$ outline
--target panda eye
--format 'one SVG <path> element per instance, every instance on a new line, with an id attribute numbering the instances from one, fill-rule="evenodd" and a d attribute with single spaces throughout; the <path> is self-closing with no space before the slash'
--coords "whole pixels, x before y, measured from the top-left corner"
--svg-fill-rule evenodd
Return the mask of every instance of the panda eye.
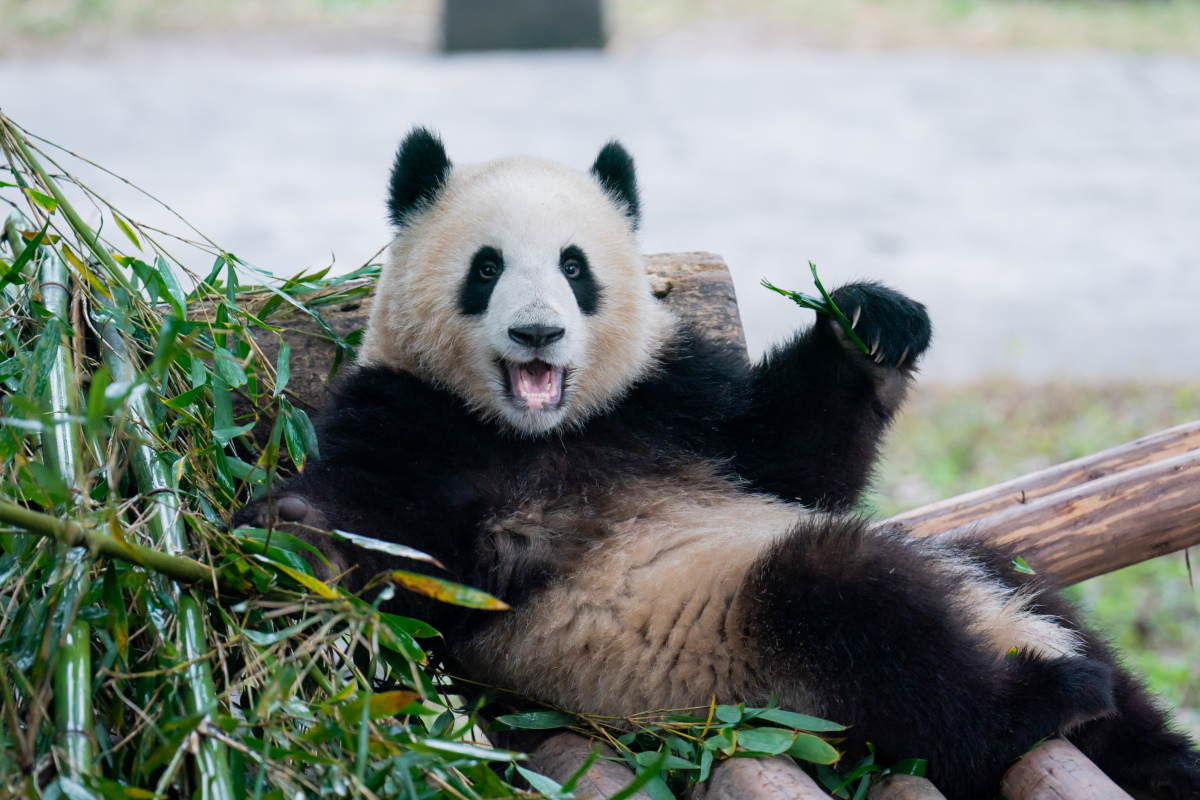
<path id="1" fill-rule="evenodd" d="M 566 259 L 562 265 L 561 268 L 566 277 L 570 279 L 578 278 L 581 273 L 581 265 L 576 259 Z"/>
<path id="2" fill-rule="evenodd" d="M 482 278 L 486 280 L 491 280 L 497 277 L 499 273 L 499 266 L 493 261 L 483 261 L 476 265 L 476 273 Z"/>

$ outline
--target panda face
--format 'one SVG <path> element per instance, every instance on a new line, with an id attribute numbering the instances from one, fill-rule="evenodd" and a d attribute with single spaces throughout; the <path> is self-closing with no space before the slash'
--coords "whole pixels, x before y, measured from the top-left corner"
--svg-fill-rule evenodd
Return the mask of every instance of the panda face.
<path id="1" fill-rule="evenodd" d="M 654 358 L 673 327 L 672 319 L 651 294 L 629 210 L 637 205 L 620 200 L 594 172 L 589 176 L 540 159 L 519 157 L 451 169 L 447 160 L 441 186 L 418 200 L 416 209 L 400 209 L 400 230 L 389 251 L 359 361 L 406 370 L 461 397 L 475 413 L 521 435 L 541 435 L 578 425 L 607 408 L 654 367 Z M 408 139 L 396 163 L 399 171 Z"/>

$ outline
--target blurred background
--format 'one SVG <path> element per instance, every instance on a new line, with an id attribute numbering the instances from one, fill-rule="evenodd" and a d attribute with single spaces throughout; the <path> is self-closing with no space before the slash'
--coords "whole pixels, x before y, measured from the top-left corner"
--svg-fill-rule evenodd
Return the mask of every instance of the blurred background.
<path id="1" fill-rule="evenodd" d="M 752 355 L 811 319 L 757 281 L 810 291 L 807 260 L 814 260 L 828 286 L 863 277 L 885 281 L 929 305 L 937 333 L 920 385 L 892 435 L 871 503 L 883 515 L 986 485 L 1200 416 L 1200 0 L 522 0 L 0 0 L 0 108 L 27 129 L 95 161 L 162 199 L 225 249 L 280 276 L 333 262 L 335 271 L 358 268 L 385 244 L 384 186 L 395 145 L 414 123 L 436 128 L 459 163 L 525 152 L 585 169 L 608 138 L 620 138 L 638 159 L 645 252 L 708 250 L 722 255 L 731 267 Z M 1181 552 L 1088 582 L 1072 591 L 1179 713 L 1181 726 L 1200 732 L 1200 618 L 1188 563 Z M 97 172 L 90 181 L 140 220 L 153 223 L 164 213 L 124 184 Z"/>

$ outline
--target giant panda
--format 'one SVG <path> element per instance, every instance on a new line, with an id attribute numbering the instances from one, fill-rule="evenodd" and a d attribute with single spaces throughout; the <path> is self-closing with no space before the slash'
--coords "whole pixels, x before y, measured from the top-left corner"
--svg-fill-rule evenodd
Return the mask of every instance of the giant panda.
<path id="1" fill-rule="evenodd" d="M 443 633 L 447 660 L 458 673 L 567 709 L 618 717 L 648 710 L 743 702 L 762 706 L 773 693 L 785 708 L 846 723 L 851 757 L 873 743 L 879 764 L 913 756 L 928 759 L 928 775 L 949 798 L 991 798 L 1007 765 L 1043 736 L 1065 735 L 1120 784 L 1141 798 L 1200 798 L 1200 756 L 1048 582 L 1015 572 L 1012 554 L 978 541 L 932 542 L 852 513 L 869 479 L 883 434 L 901 403 L 932 332 L 924 306 L 876 282 L 845 285 L 832 293 L 871 355 L 859 353 L 837 326 L 822 318 L 752 365 L 678 321 L 652 293 L 638 245 L 639 201 L 633 162 L 618 142 L 605 145 L 587 174 L 528 156 L 453 167 L 438 136 L 418 127 L 401 142 L 391 174 L 389 212 L 395 227 L 357 363 L 319 423 L 320 460 L 235 516 L 238 524 L 279 524 L 316 543 L 333 567 L 323 573 L 357 592 L 386 568 L 419 569 L 483 589 L 511 605 L 509 612 L 472 611 L 401 592 L 389 608 L 428 620 Z M 314 532 L 334 528 L 414 547 L 436 557 L 445 569 L 382 555 Z"/>

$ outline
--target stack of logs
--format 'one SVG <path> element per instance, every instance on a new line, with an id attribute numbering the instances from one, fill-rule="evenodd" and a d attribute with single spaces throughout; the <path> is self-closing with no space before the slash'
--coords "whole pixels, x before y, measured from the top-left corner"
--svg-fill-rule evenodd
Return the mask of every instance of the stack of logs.
<path id="1" fill-rule="evenodd" d="M 1200 421 L 1148 436 L 1125 445 L 905 513 L 886 522 L 905 524 L 916 536 L 982 535 L 1014 547 L 1037 572 L 1055 574 L 1064 586 L 1200 543 Z M 681 253 L 647 257 L 655 295 L 710 336 L 745 356 L 746 349 L 732 281 L 723 261 L 710 253 Z M 1074 747 L 1062 740 L 1049 740 L 1027 754 L 1005 775 L 1001 789 L 1010 800 L 1112 800 L 1129 797 Z M 693 790 L 692 800 L 794 800 L 830 797 L 788 757 L 731 759 L 715 768 L 709 781 Z M 285 323 L 293 328 L 284 334 L 291 348 L 292 378 L 288 388 L 295 402 L 318 411 L 327 400 L 326 374 L 335 348 L 310 319 L 298 317 Z M 530 751 L 531 766 L 551 778 L 564 783 L 587 758 L 594 743 L 579 734 L 564 732 L 546 738 Z M 576 787 L 576 797 L 597 800 L 611 796 L 631 782 L 634 774 L 619 761 L 597 760 Z M 943 796 L 925 779 L 896 775 L 876 783 L 869 796 L 875 800 L 930 800 Z M 342 337 L 366 324 L 369 302 L 356 302 L 323 311 L 327 321 Z M 269 334 L 260 343 L 268 359 L 274 359 L 279 340 Z M 649 800 L 644 790 L 633 797 Z"/>

